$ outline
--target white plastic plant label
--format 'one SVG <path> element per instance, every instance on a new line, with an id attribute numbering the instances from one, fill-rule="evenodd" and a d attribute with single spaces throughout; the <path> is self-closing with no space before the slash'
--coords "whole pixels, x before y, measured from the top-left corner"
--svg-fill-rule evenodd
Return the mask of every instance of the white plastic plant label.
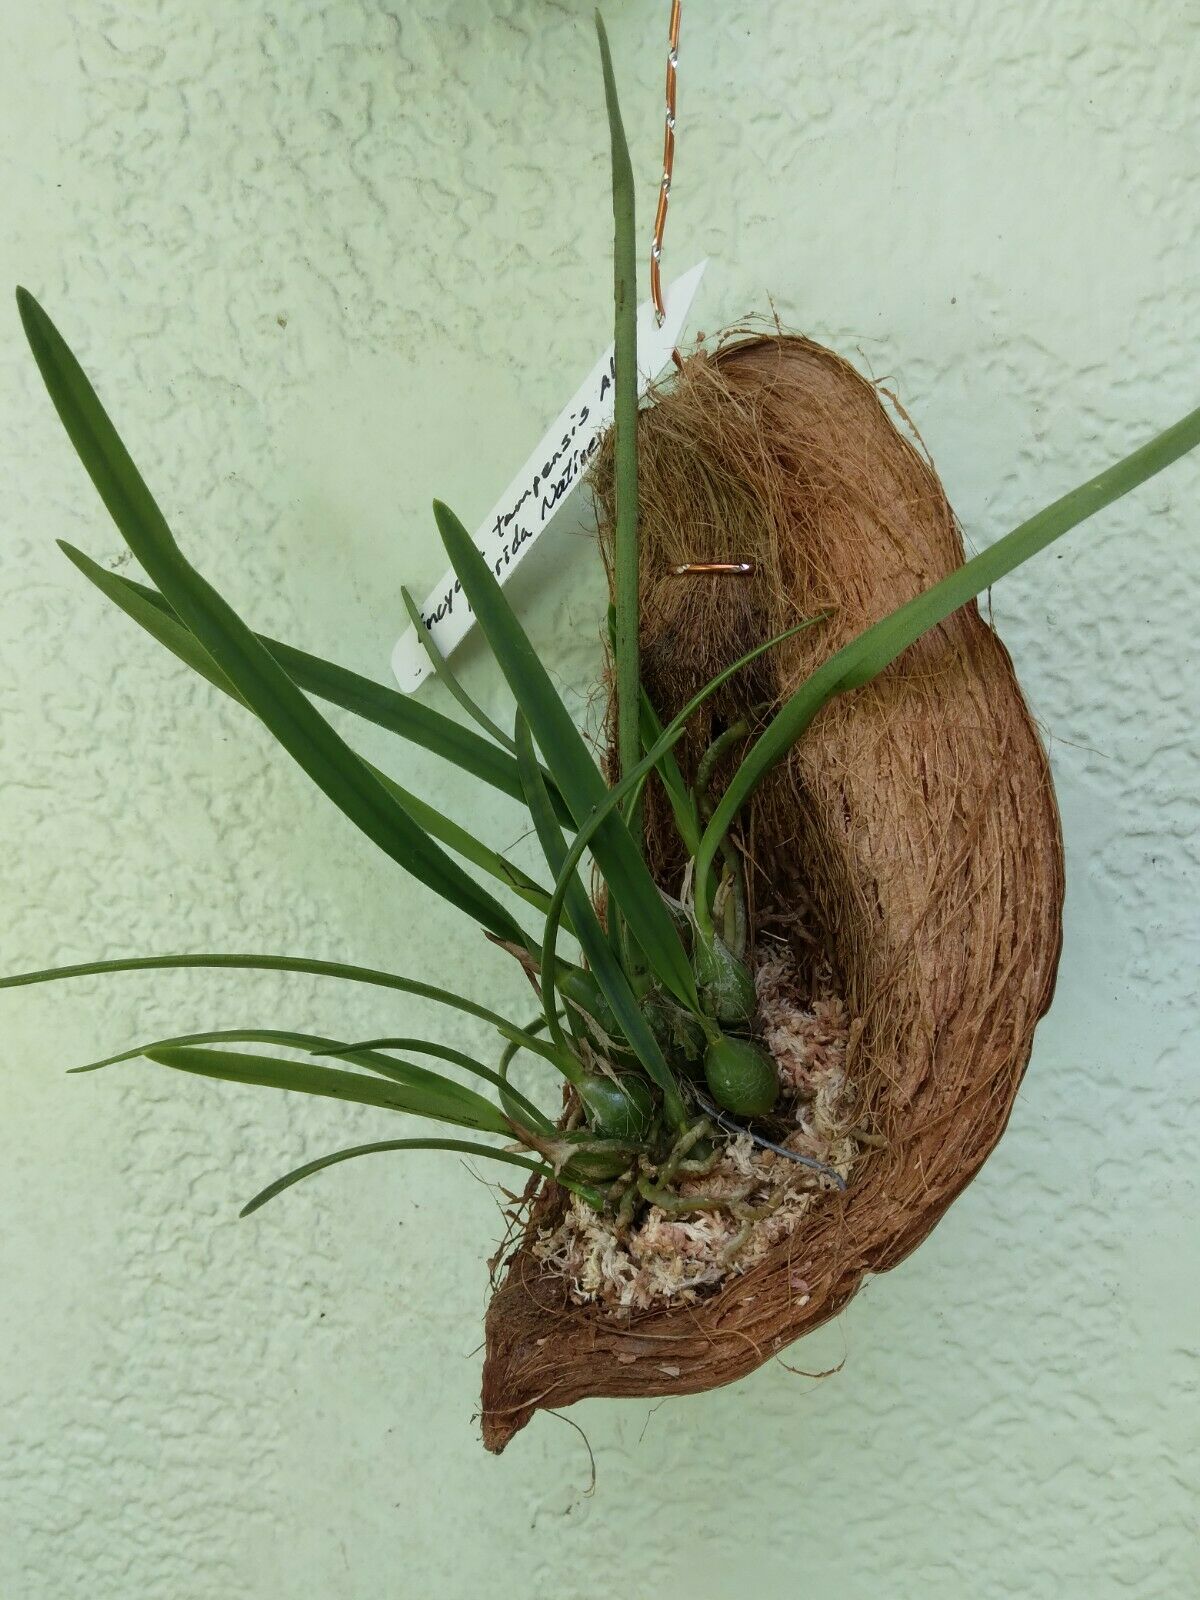
<path id="1" fill-rule="evenodd" d="M 582 476 L 614 414 L 614 353 L 611 344 L 475 533 L 476 546 L 491 563 L 499 582 L 504 583 L 556 514 Z M 639 391 L 642 395 L 666 364 L 676 344 L 707 263 L 703 261 L 669 285 L 665 297 L 665 321 L 658 328 L 649 300 L 639 307 L 637 328 Z M 423 619 L 441 653 L 448 656 L 468 632 L 475 618 L 452 570 L 448 572 L 420 607 Z M 392 655 L 392 669 L 399 686 L 408 693 L 417 688 L 433 669 L 414 629 L 409 629 L 398 641 Z"/>

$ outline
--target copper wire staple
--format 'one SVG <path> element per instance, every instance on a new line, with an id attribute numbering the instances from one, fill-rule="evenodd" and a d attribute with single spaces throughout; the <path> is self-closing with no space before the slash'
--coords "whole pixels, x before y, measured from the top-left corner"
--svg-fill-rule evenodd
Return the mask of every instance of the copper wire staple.
<path id="1" fill-rule="evenodd" d="M 755 565 L 751 562 L 688 562 L 674 566 L 671 570 L 671 576 L 714 575 L 726 575 L 747 576 L 753 573 Z"/>
<path id="2" fill-rule="evenodd" d="M 650 286 L 657 324 L 661 326 L 665 319 L 660 267 L 663 239 L 671 190 L 675 143 L 677 73 L 681 10 L 681 0 L 672 0 L 669 26 L 665 97 L 666 101 L 663 164 L 663 172 L 656 210 L 650 260 Z"/>

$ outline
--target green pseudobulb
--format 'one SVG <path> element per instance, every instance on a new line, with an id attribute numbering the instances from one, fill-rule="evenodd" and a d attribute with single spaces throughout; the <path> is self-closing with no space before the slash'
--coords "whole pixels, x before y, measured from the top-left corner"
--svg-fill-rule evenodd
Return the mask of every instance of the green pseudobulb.
<path id="1" fill-rule="evenodd" d="M 705 1078 L 714 1100 L 724 1109 L 744 1117 L 762 1116 L 770 1112 L 778 1097 L 779 1083 L 776 1067 L 767 1052 L 752 1041 L 721 1035 L 709 1044 L 704 1061 Z"/>
<path id="2" fill-rule="evenodd" d="M 570 1155 L 559 1170 L 564 1177 L 580 1182 L 606 1182 L 617 1178 L 629 1169 L 634 1158 L 634 1154 L 629 1147 L 619 1147 L 612 1150 L 582 1151 Z"/>
<path id="3" fill-rule="evenodd" d="M 573 1006 L 584 1012 L 606 1038 L 619 1046 L 625 1046 L 622 1031 L 608 1001 L 592 973 L 582 968 L 574 968 L 557 981 L 558 994 Z"/>
<path id="4" fill-rule="evenodd" d="M 659 990 L 643 1004 L 643 1012 L 650 1027 L 669 1060 L 680 1062 L 686 1067 L 697 1066 L 702 1062 L 706 1046 L 706 1036 L 700 1020 L 692 1013 L 677 1005 Z"/>
<path id="5" fill-rule="evenodd" d="M 708 1014 L 727 1024 L 748 1024 L 753 1016 L 757 1001 L 753 977 L 748 969 L 719 937 L 714 935 L 709 938 L 698 937 L 693 957 L 693 970 L 703 1006 Z"/>
<path id="6" fill-rule="evenodd" d="M 654 1096 L 649 1084 L 642 1078 L 627 1074 L 616 1079 L 597 1075 L 588 1077 L 576 1085 L 576 1091 L 585 1109 L 589 1128 L 600 1137 L 637 1142 L 645 1139 L 650 1133 L 655 1110 Z"/>

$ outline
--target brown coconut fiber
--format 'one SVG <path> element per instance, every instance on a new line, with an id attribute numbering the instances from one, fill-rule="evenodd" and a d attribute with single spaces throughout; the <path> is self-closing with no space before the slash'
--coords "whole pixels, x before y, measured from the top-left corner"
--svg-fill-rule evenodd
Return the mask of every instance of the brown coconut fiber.
<path id="1" fill-rule="evenodd" d="M 624 1314 L 571 1301 L 564 1279 L 546 1274 L 529 1245 L 562 1203 L 554 1188 L 533 1198 L 523 1242 L 508 1260 L 487 1314 L 482 1406 L 483 1442 L 497 1453 L 534 1413 L 592 1396 L 650 1397 L 706 1390 L 742 1377 L 841 1309 L 868 1275 L 890 1270 L 921 1242 L 976 1173 L 1004 1130 L 1030 1054 L 1034 1028 L 1051 1001 L 1060 946 L 1063 873 L 1059 824 L 1047 760 L 1004 647 L 972 603 L 916 643 L 872 685 L 831 701 L 741 818 L 757 927 L 815 929 L 815 957 L 831 968 L 852 1020 L 850 1070 L 863 1146 L 844 1194 L 823 1193 L 786 1240 L 693 1306 Z M 678 753 L 686 774 L 712 737 L 754 707 L 777 702 L 840 645 L 963 562 L 962 536 L 935 472 L 917 445 L 894 425 L 877 389 L 837 355 L 801 337 L 742 337 L 691 359 L 639 418 L 643 678 L 664 721 L 727 662 L 803 617 L 830 615 L 747 668 L 706 709 Z M 659 883 L 677 893 L 683 864 L 662 795 L 648 796 L 650 856 Z M 751 577 L 673 575 L 679 563 L 753 561 Z M 611 458 L 603 453 L 594 472 L 606 546 L 611 520 Z"/>

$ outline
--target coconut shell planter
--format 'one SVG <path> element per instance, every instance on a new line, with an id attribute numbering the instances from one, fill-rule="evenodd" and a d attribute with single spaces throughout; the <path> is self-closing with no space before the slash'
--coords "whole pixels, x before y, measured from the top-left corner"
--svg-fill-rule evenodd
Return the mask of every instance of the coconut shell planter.
<path id="1" fill-rule="evenodd" d="M 836 995 L 838 1089 L 845 1193 L 823 1181 L 792 1230 L 679 1314 L 667 1307 L 622 1316 L 573 1301 L 568 1280 L 545 1273 L 538 1242 L 562 1196 L 542 1194 L 488 1313 L 483 1422 L 485 1442 L 498 1450 L 536 1407 L 559 1407 L 589 1395 L 649 1396 L 703 1390 L 744 1375 L 843 1307 L 867 1274 L 885 1271 L 918 1245 L 977 1171 L 1003 1131 L 1053 988 L 1061 941 L 1063 870 L 1058 817 L 1046 756 L 1003 645 L 970 602 L 918 641 L 868 687 L 834 701 L 756 794 L 743 816 L 761 957 L 782 949 L 809 994 Z M 834 353 L 801 338 L 742 339 L 687 363 L 677 382 L 640 416 L 643 677 L 652 700 L 668 719 L 750 640 L 777 635 L 790 618 L 832 609 L 827 628 L 798 635 L 726 685 L 692 720 L 686 774 L 723 729 L 782 699 L 832 652 L 963 563 L 962 537 L 932 466 L 894 426 L 876 389 Z M 647 815 L 650 856 L 660 883 L 677 884 L 685 868 L 659 790 Z M 732 553 L 754 564 L 753 577 L 676 577 L 678 564 L 726 561 Z M 606 529 L 611 527 L 612 494 L 603 462 L 599 479 Z M 817 1055 L 821 1031 L 811 1026 L 803 1043 Z"/>
<path id="2" fill-rule="evenodd" d="M 149 583 L 119 575 L 64 545 L 77 569 L 163 646 L 260 719 L 325 794 L 395 864 L 464 914 L 464 971 L 482 950 L 511 966 L 514 999 L 504 1012 L 417 979 L 321 956 L 199 952 L 110 958 L 0 978 L 0 987 L 101 972 L 194 966 L 294 971 L 392 990 L 398 1006 L 394 1037 L 328 1039 L 290 1029 L 214 1030 L 134 1043 L 86 1069 L 143 1057 L 157 1069 L 332 1098 L 443 1125 L 434 1137 L 412 1130 L 306 1161 L 248 1201 L 248 1214 L 300 1181 L 363 1154 L 464 1152 L 519 1173 L 487 1318 L 481 1428 L 495 1452 L 538 1411 L 592 1396 L 641 1397 L 706 1390 L 744 1375 L 843 1307 L 867 1275 L 892 1268 L 926 1236 L 1001 1137 L 1053 987 L 1061 940 L 1062 847 L 1048 762 L 1005 650 L 974 599 L 1029 557 L 1200 443 L 1198 410 L 969 559 L 937 475 L 901 405 L 832 351 L 801 337 L 740 332 L 695 350 L 638 406 L 633 177 L 603 29 L 599 32 L 614 164 L 616 420 L 591 469 L 611 592 L 607 749 L 599 756 L 577 729 L 491 568 L 451 510 L 435 501 L 436 528 L 515 706 L 503 728 L 471 701 L 408 602 L 433 667 L 464 713 L 459 717 L 251 630 L 184 555 L 72 352 L 34 298 L 17 292 L 29 344 L 72 444 Z M 526 805 L 545 865 L 537 877 L 356 754 L 316 708 L 322 699 L 385 727 Z M 433 1000 L 494 1033 L 489 1060 L 404 1029 L 404 996 Z"/>

